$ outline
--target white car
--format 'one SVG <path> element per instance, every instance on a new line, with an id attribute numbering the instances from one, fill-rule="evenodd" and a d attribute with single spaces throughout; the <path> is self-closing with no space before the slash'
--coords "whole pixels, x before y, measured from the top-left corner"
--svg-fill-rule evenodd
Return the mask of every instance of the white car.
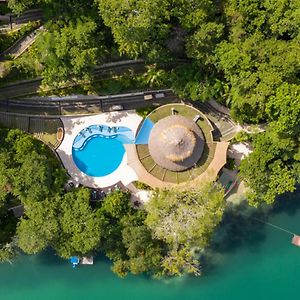
<path id="1" fill-rule="evenodd" d="M 123 105 L 114 105 L 110 107 L 109 110 L 110 111 L 116 111 L 123 110 L 124 109 Z"/>

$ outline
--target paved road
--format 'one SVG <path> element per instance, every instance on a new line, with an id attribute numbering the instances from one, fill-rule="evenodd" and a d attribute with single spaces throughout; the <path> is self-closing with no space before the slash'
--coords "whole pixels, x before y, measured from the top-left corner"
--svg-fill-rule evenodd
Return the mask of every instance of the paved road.
<path id="1" fill-rule="evenodd" d="M 96 66 L 94 72 L 94 80 L 98 80 L 111 78 L 112 74 L 117 75 L 123 74 L 125 71 L 132 70 L 136 73 L 142 73 L 145 69 L 145 62 L 142 60 L 129 60 L 125 61 L 121 61 L 113 63 L 107 63 L 100 66 Z M 41 78 L 37 78 L 32 80 L 26 80 L 9 84 L 0 88 L 0 101 L 3 100 L 15 98 L 19 97 L 23 97 L 36 94 L 41 84 Z"/>
<path id="2" fill-rule="evenodd" d="M 174 102 L 178 102 L 179 100 L 170 89 L 166 90 L 155 90 L 144 92 L 106 96 L 83 96 L 53 97 L 39 97 L 27 98 L 11 99 L 4 101 L 0 101 L 0 111 L 11 113 L 39 115 L 59 115 L 96 113 L 102 111 L 110 111 L 113 105 L 121 105 L 123 110 L 133 109 L 151 106 L 151 105 L 156 106 L 167 103 Z M 151 94 L 164 93 L 164 97 L 157 99 L 153 96 L 153 100 L 148 101 L 144 100 L 144 93 Z"/>
<path id="3" fill-rule="evenodd" d="M 17 16 L 12 14 L 1 15 L 0 18 L 1 21 L 7 24 L 0 26 L 0 29 L 3 29 L 10 28 L 9 22 L 10 24 L 10 18 L 13 25 L 18 24 L 26 23 L 30 21 L 35 21 L 44 19 L 43 18 L 43 13 L 41 9 L 31 9 L 33 10 L 28 10 L 24 12 L 21 16 Z"/>
<path id="4" fill-rule="evenodd" d="M 0 61 L 5 60 L 5 56 L 7 55 L 11 55 L 15 58 L 14 59 L 18 57 L 23 53 L 34 43 L 36 39 L 44 29 L 44 28 L 45 27 L 41 26 L 36 29 L 26 36 L 21 38 L 15 42 L 12 46 L 7 49 L 0 54 Z"/>
<path id="5" fill-rule="evenodd" d="M 106 63 L 100 66 L 96 66 L 93 75 L 95 81 L 104 79 L 108 79 L 112 77 L 112 75 L 120 75 L 129 70 L 132 70 L 136 73 L 143 73 L 146 67 L 145 65 L 145 61 L 141 59 L 137 60 L 130 60 L 114 62 L 110 63 Z M 41 84 L 41 78 L 37 78 L 35 79 L 22 81 L 6 85 L 7 86 L 0 87 L 0 101 L 3 100 L 15 98 L 28 96 L 36 94 Z M 179 60 L 174 62 L 163 65 L 161 67 L 167 70 L 177 65 L 189 62 L 185 60 Z"/>

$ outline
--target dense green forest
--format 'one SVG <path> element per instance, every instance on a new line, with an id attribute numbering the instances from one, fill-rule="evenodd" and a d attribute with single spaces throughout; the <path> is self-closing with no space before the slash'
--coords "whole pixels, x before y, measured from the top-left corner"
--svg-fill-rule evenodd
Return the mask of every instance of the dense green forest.
<path id="1" fill-rule="evenodd" d="M 242 124 L 266 124 L 264 132 L 249 135 L 245 138 L 253 145 L 253 151 L 249 157 L 243 160 L 240 169 L 240 176 L 251 189 L 247 197 L 252 205 L 272 204 L 278 195 L 295 191 L 300 179 L 300 2 L 291 0 L 96 0 L 9 0 L 9 7 L 18 14 L 31 7 L 38 6 L 44 9 L 46 33 L 42 34 L 29 52 L 30 59 L 26 59 L 18 65 L 20 71 L 43 76 L 43 84 L 56 87 L 65 82 L 93 81 L 93 68 L 98 64 L 113 60 L 131 58 L 144 58 L 149 67 L 146 77 L 156 87 L 171 87 L 183 100 L 204 101 L 214 98 L 230 108 L 232 118 Z M 202 204 L 202 198 L 196 191 L 188 196 L 164 192 L 158 193 L 144 212 L 134 210 L 128 206 L 128 195 L 117 194 L 107 198 L 101 207 L 92 210 L 88 204 L 88 192 L 84 189 L 64 194 L 62 190 L 64 175 L 46 148 L 28 136 L 15 131 L 1 131 L 0 177 L 0 199 L 5 207 L 8 200 L 19 201 L 30 207 L 26 216 L 16 225 L 7 226 L 7 232 L 0 241 L 3 246 L 16 234 L 17 239 L 13 239 L 26 253 L 34 253 L 51 245 L 63 258 L 73 254 L 83 254 L 99 247 L 114 263 L 113 270 L 119 274 L 146 272 L 154 274 L 179 274 L 186 271 L 197 273 L 199 263 L 190 249 L 205 247 L 214 228 L 221 220 L 223 208 L 216 190 L 216 197 L 208 197 L 218 209 L 214 211 L 211 225 L 208 219 L 200 220 L 206 225 L 203 232 L 178 232 L 180 239 L 175 239 L 163 230 L 177 230 L 160 223 L 160 214 L 168 214 L 175 227 L 176 222 L 173 218 L 185 218 L 179 214 L 170 213 L 180 209 L 177 205 Z M 163 70 L 158 67 L 159 63 L 173 62 L 181 58 L 187 62 L 170 70 Z M 81 227 L 72 223 L 73 213 L 81 221 L 80 211 L 89 220 Z M 165 203 L 161 198 L 168 199 L 168 207 L 159 207 Z M 99 228 L 100 235 L 96 237 L 93 228 Z M 2 219 L 8 218 L 3 209 Z M 197 219 L 192 207 L 190 213 Z"/>

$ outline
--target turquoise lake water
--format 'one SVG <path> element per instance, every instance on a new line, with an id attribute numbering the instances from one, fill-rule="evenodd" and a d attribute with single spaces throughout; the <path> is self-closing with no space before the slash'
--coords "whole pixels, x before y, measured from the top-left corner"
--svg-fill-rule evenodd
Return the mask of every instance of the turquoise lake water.
<path id="1" fill-rule="evenodd" d="M 286 299 L 299 299 L 300 259 L 300 248 L 290 244 L 291 236 L 266 225 L 250 220 L 235 218 L 227 216 L 227 230 L 222 239 L 214 245 L 215 251 L 211 261 L 207 263 L 204 276 L 197 278 L 188 277 L 164 281 L 151 280 L 145 276 L 129 276 L 124 279 L 120 279 L 110 271 L 110 263 L 102 258 L 97 258 L 94 266 L 81 266 L 74 271 L 69 262 L 60 259 L 49 253 L 32 256 L 21 256 L 12 264 L 0 264 L 0 299 L 7 300 L 35 300 L 39 299 L 48 300 L 52 299 L 75 300 L 95 299 L 110 300 L 153 300 L 157 299 L 174 300 L 201 300 L 250 300 L 271 299 L 275 300 Z M 300 195 L 298 194 L 285 201 L 285 205 L 275 209 L 268 221 L 300 234 Z"/>

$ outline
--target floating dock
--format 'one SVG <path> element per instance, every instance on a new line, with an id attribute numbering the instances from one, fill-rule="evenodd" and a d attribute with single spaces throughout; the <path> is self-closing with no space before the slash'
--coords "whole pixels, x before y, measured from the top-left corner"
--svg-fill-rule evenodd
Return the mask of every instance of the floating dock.
<path id="1" fill-rule="evenodd" d="M 93 256 L 89 256 L 91 257 L 82 257 L 80 261 L 80 264 L 85 265 L 93 265 Z"/>
<path id="2" fill-rule="evenodd" d="M 292 239 L 292 244 L 294 244 L 296 246 L 300 247 L 300 236 L 296 235 L 294 235 Z"/>

